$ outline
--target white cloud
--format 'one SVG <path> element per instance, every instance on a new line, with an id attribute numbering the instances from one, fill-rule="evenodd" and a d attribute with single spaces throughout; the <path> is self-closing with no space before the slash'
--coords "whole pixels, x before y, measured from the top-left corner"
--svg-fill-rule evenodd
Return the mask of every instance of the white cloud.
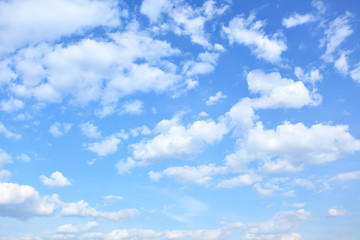
<path id="1" fill-rule="evenodd" d="M 217 5 L 215 1 L 211 0 L 205 1 L 202 7 L 194 8 L 184 1 L 170 1 L 162 0 L 160 1 L 146 0 L 142 2 L 140 12 L 148 16 L 148 17 L 152 23 L 157 23 L 161 17 L 162 14 L 166 15 L 166 23 L 158 25 L 153 28 L 154 31 L 164 31 L 172 30 L 175 34 L 189 36 L 191 41 L 204 47 L 211 49 L 212 47 L 207 38 L 204 27 L 206 23 L 214 18 L 223 14 L 229 6 L 228 4 L 223 4 L 220 6 L 215 6 Z"/>
<path id="2" fill-rule="evenodd" d="M 219 188 L 231 188 L 243 186 L 251 185 L 261 180 L 263 178 L 253 173 L 248 173 L 250 174 L 244 174 L 237 177 L 235 177 L 231 179 L 222 180 L 220 183 L 218 183 L 216 187 Z"/>
<path id="3" fill-rule="evenodd" d="M 286 27 L 286 28 L 290 28 L 307 23 L 315 20 L 314 16 L 310 14 L 307 14 L 301 15 L 297 13 L 293 13 L 290 17 L 282 19 L 282 25 Z"/>
<path id="4" fill-rule="evenodd" d="M 38 192 L 32 187 L 27 185 L 20 185 L 13 183 L 0 182 L 0 192 L 2 193 L 0 196 L 0 215 L 3 216 L 13 217 L 21 219 L 27 219 L 31 217 L 38 216 L 45 216 L 52 215 L 57 208 L 58 208 L 60 203 L 57 195 L 48 196 L 40 197 Z"/>
<path id="5" fill-rule="evenodd" d="M 305 179 L 302 179 L 296 178 L 294 181 L 295 184 L 305 188 L 309 190 L 314 190 L 315 188 L 315 186 L 313 182 L 309 180 Z"/>
<path id="6" fill-rule="evenodd" d="M 358 83 L 360 83 L 360 64 L 358 64 L 358 66 L 354 69 L 351 71 L 351 76 L 354 81 Z"/>
<path id="7" fill-rule="evenodd" d="M 64 177 L 62 173 L 58 171 L 56 171 L 49 176 L 51 177 L 47 177 L 43 175 L 40 176 L 40 179 L 44 185 L 51 187 L 63 187 L 72 185 L 70 181 L 65 177 Z"/>
<path id="8" fill-rule="evenodd" d="M 360 179 L 360 171 L 352 171 L 354 172 L 340 173 L 335 176 L 331 178 L 331 181 L 338 181 L 343 182 L 351 180 L 356 180 Z"/>
<path id="9" fill-rule="evenodd" d="M 132 158 L 149 162 L 158 159 L 177 159 L 190 157 L 199 152 L 203 149 L 205 145 L 211 145 L 221 140 L 224 135 L 228 132 L 227 126 L 222 122 L 217 123 L 212 120 L 206 120 L 196 121 L 186 126 L 178 124 L 179 119 L 176 117 L 170 120 L 163 120 L 156 125 L 155 132 L 160 133 L 153 138 L 148 140 L 144 140 L 138 143 L 131 145 L 132 153 Z"/>
<path id="10" fill-rule="evenodd" d="M 289 235 L 285 235 L 281 237 L 281 240 L 302 240 L 301 234 L 297 233 L 293 233 Z"/>
<path id="11" fill-rule="evenodd" d="M 105 200 L 110 201 L 115 200 L 120 201 L 124 199 L 122 196 L 110 195 L 108 195 L 104 197 Z"/>
<path id="12" fill-rule="evenodd" d="M 321 40 L 320 45 L 322 47 L 326 45 L 326 51 L 322 57 L 325 61 L 331 62 L 333 61 L 333 57 L 332 55 L 346 38 L 350 36 L 353 32 L 352 28 L 349 24 L 349 20 L 352 16 L 353 15 L 348 12 L 342 16 L 338 17 L 329 24 L 329 27 L 325 30 L 325 34 L 326 36 Z"/>
<path id="13" fill-rule="evenodd" d="M 238 151 L 226 157 L 227 164 L 234 169 L 243 169 L 250 161 L 258 160 L 260 165 L 265 166 L 269 162 L 277 161 L 289 163 L 287 164 L 282 164 L 278 167 L 274 168 L 275 172 L 294 172 L 294 167 L 301 170 L 303 164 L 322 164 L 338 160 L 346 155 L 360 150 L 360 141 L 352 137 L 348 131 L 348 126 L 340 125 L 331 126 L 331 125 L 318 124 L 314 125 L 309 128 L 301 123 L 294 124 L 286 123 L 278 126 L 273 130 L 264 130 L 262 123 L 258 122 L 254 128 L 250 129 L 245 138 L 238 141 Z M 293 167 L 289 168 L 288 164 Z M 271 167 L 266 170 L 270 171 Z M 280 168 L 282 165 L 284 168 Z"/>
<path id="14" fill-rule="evenodd" d="M 199 54 L 197 61 L 188 61 L 184 64 L 182 72 L 187 76 L 190 77 L 196 75 L 205 74 L 213 72 L 215 68 L 219 55 L 218 53 L 213 53 L 205 52 Z"/>
<path id="15" fill-rule="evenodd" d="M 87 217 L 91 217 L 96 218 L 101 220 L 120 221 L 127 219 L 130 219 L 136 217 L 139 213 L 137 209 L 125 209 L 115 212 L 102 212 L 90 207 L 89 204 L 82 200 L 74 203 L 66 203 L 62 206 L 61 215 L 66 216 Z"/>
<path id="16" fill-rule="evenodd" d="M 328 210 L 328 216 L 331 217 L 337 217 L 346 215 L 347 212 L 344 209 L 340 208 L 332 208 Z"/>
<path id="17" fill-rule="evenodd" d="M 218 167 L 213 164 L 207 165 L 202 165 L 194 167 L 192 166 L 185 166 L 173 167 L 167 168 L 161 172 L 156 172 L 150 171 L 149 174 L 151 180 L 157 182 L 163 177 L 173 178 L 180 183 L 187 184 L 208 185 L 212 179 L 212 176 L 224 173 L 227 171 L 226 167 Z"/>
<path id="18" fill-rule="evenodd" d="M 23 108 L 24 108 L 24 102 L 18 99 L 10 98 L 11 99 L 1 101 L 0 104 L 0 110 L 6 112 L 10 113 L 13 112 L 17 111 Z"/>
<path id="19" fill-rule="evenodd" d="M 308 83 L 312 83 L 313 85 L 318 82 L 322 80 L 324 78 L 318 69 L 312 69 L 310 72 L 306 73 L 305 73 L 301 67 L 295 67 L 295 74 L 298 79 L 303 82 Z"/>
<path id="20" fill-rule="evenodd" d="M 283 38 L 279 33 L 271 35 L 266 35 L 263 29 L 265 25 L 265 21 L 255 21 L 255 15 L 250 15 L 247 19 L 240 17 L 236 17 L 230 21 L 228 28 L 224 26 L 223 29 L 229 39 L 230 44 L 236 43 L 250 47 L 252 53 L 258 58 L 263 59 L 270 62 L 275 63 L 280 61 L 282 52 L 286 51 L 287 47 Z"/>
<path id="21" fill-rule="evenodd" d="M 13 80 L 16 79 L 17 76 L 10 67 L 10 61 L 6 60 L 0 62 L 0 73 L 1 71 L 0 80 L 0 86 L 6 85 L 7 84 Z"/>
<path id="22" fill-rule="evenodd" d="M 146 126 L 144 125 L 139 127 L 131 129 L 130 128 L 130 133 L 131 135 L 137 137 L 135 136 L 142 135 L 147 135 L 151 133 L 151 130 Z"/>
<path id="23" fill-rule="evenodd" d="M 85 123 L 80 124 L 80 128 L 83 134 L 88 137 L 91 138 L 101 138 L 101 133 L 98 129 L 98 127 L 93 124 L 89 122 L 85 122 Z"/>
<path id="24" fill-rule="evenodd" d="M 3 123 L 0 122 L 0 134 L 2 134 L 7 138 L 12 138 L 17 139 L 21 138 L 21 135 L 14 133 L 8 130 L 3 124 Z"/>
<path id="25" fill-rule="evenodd" d="M 10 171 L 6 170 L 0 169 L 0 181 L 4 181 L 10 179 L 12 175 Z"/>
<path id="26" fill-rule="evenodd" d="M 0 148 L 0 167 L 1 169 L 4 165 L 12 162 L 12 158 L 11 157 L 7 152 Z"/>
<path id="27" fill-rule="evenodd" d="M 266 74 L 260 70 L 255 70 L 248 73 L 247 77 L 248 87 L 251 93 L 260 93 L 261 97 L 256 99 L 252 99 L 252 105 L 255 109 L 258 108 L 300 108 L 306 105 L 313 105 L 315 106 L 321 104 L 321 96 L 316 93 L 310 93 L 309 91 L 301 81 L 296 82 L 291 79 L 282 78 L 279 72 L 275 72 Z"/>
<path id="28" fill-rule="evenodd" d="M 108 137 L 99 142 L 97 142 L 91 143 L 87 145 L 87 149 L 95 153 L 99 156 L 106 156 L 110 154 L 112 154 L 116 152 L 118 148 L 118 144 L 120 144 L 121 140 L 119 137 L 113 136 L 109 136 L 111 137 Z"/>
<path id="29" fill-rule="evenodd" d="M 227 98 L 226 94 L 225 96 L 220 90 L 219 92 L 217 92 L 215 96 L 210 96 L 208 100 L 206 101 L 206 105 L 210 106 L 215 104 L 221 101 L 222 100 Z"/>
<path id="30" fill-rule="evenodd" d="M 67 0 L 55 0 L 50 2 L 45 0 L 26 0 L 12 1 L 4 1 L 0 3 L 0 21 L 3 26 L 0 31 L 0 54 L 9 53 L 28 44 L 35 44 L 41 41 L 55 40 L 62 36 L 74 33 L 79 33 L 86 28 L 101 26 L 119 26 L 119 13 L 117 9 L 116 1 L 100 1 L 78 0 L 73 1 Z"/>
<path id="31" fill-rule="evenodd" d="M 68 123 L 64 123 L 56 122 L 50 126 L 49 131 L 54 137 L 58 137 L 63 135 L 65 134 L 71 129 L 72 125 L 73 124 Z"/>
<path id="32" fill-rule="evenodd" d="M 340 56 L 335 62 L 334 65 L 337 70 L 341 73 L 345 75 L 348 73 L 349 69 L 348 63 L 347 60 L 347 53 L 345 53 L 343 52 Z"/>
<path id="33" fill-rule="evenodd" d="M 139 114 L 142 114 L 144 110 L 144 103 L 140 100 L 135 100 L 131 101 L 124 103 L 121 110 L 120 109 L 120 114 L 141 115 Z"/>
<path id="34" fill-rule="evenodd" d="M 83 224 L 79 224 L 75 226 L 71 224 L 67 224 L 57 227 L 56 232 L 59 233 L 78 233 L 87 232 L 91 230 L 92 229 L 96 228 L 98 225 L 98 223 L 94 221 Z"/>
<path id="35" fill-rule="evenodd" d="M 166 0 L 144 0 L 141 5 L 140 12 L 145 15 L 149 18 L 151 22 L 157 22 L 159 19 L 163 11 L 164 12 L 170 10 L 171 6 L 172 8 L 172 4 L 170 1 Z"/>
<path id="36" fill-rule="evenodd" d="M 31 159 L 27 154 L 22 154 L 18 156 L 17 155 L 17 159 L 18 159 L 24 162 L 28 162 L 32 160 Z"/>

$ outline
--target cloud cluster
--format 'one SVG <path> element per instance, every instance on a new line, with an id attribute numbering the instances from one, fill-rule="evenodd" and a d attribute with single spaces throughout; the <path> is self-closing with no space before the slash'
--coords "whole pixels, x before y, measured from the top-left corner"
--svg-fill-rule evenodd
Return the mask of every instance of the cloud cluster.
<path id="1" fill-rule="evenodd" d="M 55 214 L 57 209 L 61 209 L 60 215 L 64 216 L 83 217 L 89 217 L 97 219 L 115 221 L 119 221 L 136 217 L 138 214 L 138 209 L 125 209 L 115 212 L 105 212 L 99 211 L 94 208 L 90 207 L 88 203 L 82 200 L 72 203 L 65 203 L 59 200 L 58 195 L 45 196 L 41 197 L 37 191 L 33 187 L 26 185 L 21 185 L 13 183 L 1 182 L 0 187 L 1 194 L 0 199 L 0 215 L 24 220 L 38 216 L 49 216 Z"/>

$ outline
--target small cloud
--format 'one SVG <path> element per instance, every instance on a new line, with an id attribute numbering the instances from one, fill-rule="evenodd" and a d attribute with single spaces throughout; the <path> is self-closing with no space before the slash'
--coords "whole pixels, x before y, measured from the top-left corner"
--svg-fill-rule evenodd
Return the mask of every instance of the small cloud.
<path id="1" fill-rule="evenodd" d="M 18 159 L 24 162 L 28 162 L 32 160 L 31 159 L 27 154 L 22 154 L 18 156 L 17 155 L 17 159 Z"/>
<path id="2" fill-rule="evenodd" d="M 0 102 L 0 110 L 6 112 L 14 112 L 19 110 L 23 108 L 24 107 L 24 103 L 20 100 L 18 99 L 11 99 L 7 100 L 4 100 Z"/>
<path id="3" fill-rule="evenodd" d="M 108 196 L 104 196 L 104 200 L 111 201 L 115 200 L 120 201 L 124 199 L 122 196 L 110 195 L 106 195 Z"/>
<path id="4" fill-rule="evenodd" d="M 91 138 L 101 138 L 101 133 L 96 126 L 89 122 L 84 123 L 80 124 L 80 128 L 83 134 L 88 137 Z"/>
<path id="5" fill-rule="evenodd" d="M 71 129 L 72 125 L 73 124 L 68 123 L 64 123 L 56 122 L 54 124 L 50 126 L 49 131 L 54 137 L 58 137 L 63 135 L 65 134 Z"/>
<path id="6" fill-rule="evenodd" d="M 121 111 L 120 109 L 120 114 L 141 115 L 139 114 L 143 113 L 144 103 L 142 101 L 138 100 L 134 100 L 134 101 L 127 102 L 124 104 L 123 105 Z"/>
<path id="7" fill-rule="evenodd" d="M 340 208 L 332 208 L 328 210 L 328 217 L 336 217 L 343 216 L 347 213 L 346 212 L 344 209 Z"/>
<path id="8" fill-rule="evenodd" d="M 210 96 L 208 100 L 206 101 L 206 105 L 210 106 L 215 104 L 221 101 L 222 100 L 227 98 L 226 94 L 225 96 L 220 90 L 219 92 L 217 92 L 215 96 Z"/>
<path id="9" fill-rule="evenodd" d="M 307 23 L 315 20 L 314 16 L 310 14 L 307 14 L 301 15 L 297 13 L 294 13 L 296 14 L 292 14 L 290 17 L 282 19 L 282 25 L 286 27 L 286 28 L 290 28 Z"/>
<path id="10" fill-rule="evenodd" d="M 12 138 L 16 139 L 16 140 L 21 138 L 21 135 L 17 134 L 14 133 L 10 131 L 0 122 L 0 134 L 2 134 L 7 138 Z"/>
<path id="11" fill-rule="evenodd" d="M 72 185 L 69 180 L 65 177 L 64 177 L 62 173 L 58 171 L 56 171 L 49 176 L 51 177 L 47 177 L 43 175 L 40 176 L 40 180 L 42 181 L 44 185 L 51 187 L 63 187 Z"/>

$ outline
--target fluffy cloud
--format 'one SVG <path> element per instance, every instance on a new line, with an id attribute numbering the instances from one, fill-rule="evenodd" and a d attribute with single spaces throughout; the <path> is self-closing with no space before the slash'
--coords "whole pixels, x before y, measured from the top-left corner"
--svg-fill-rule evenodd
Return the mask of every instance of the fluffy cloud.
<path id="1" fill-rule="evenodd" d="M 144 140 L 138 143 L 131 145 L 133 158 L 139 160 L 151 161 L 157 159 L 176 159 L 190 157 L 200 151 L 205 145 L 212 144 L 221 140 L 224 135 L 228 132 L 227 126 L 222 122 L 217 123 L 212 120 L 206 120 L 196 121 L 186 126 L 178 124 L 179 119 L 176 116 L 174 119 L 168 120 L 163 120 L 157 124 L 155 130 L 158 134 L 153 138 L 148 140 Z"/>
<path id="2" fill-rule="evenodd" d="M 326 44 L 326 51 L 322 58 L 326 61 L 332 62 L 333 61 L 333 57 L 332 55 L 346 38 L 350 36 L 353 32 L 353 31 L 350 25 L 349 26 L 349 21 L 352 16 L 348 11 L 345 15 L 337 17 L 336 19 L 331 22 L 330 21 L 329 27 L 325 30 L 325 34 L 326 36 L 321 40 L 320 45 L 321 46 L 325 46 Z"/>
<path id="3" fill-rule="evenodd" d="M 49 131 L 54 137 L 58 137 L 63 135 L 65 134 L 71 129 L 72 125 L 73 124 L 68 123 L 64 123 L 56 122 L 50 126 Z"/>
<path id="4" fill-rule="evenodd" d="M 80 128 L 83 134 L 88 137 L 91 138 L 101 138 L 101 133 L 95 125 L 89 122 L 85 122 L 85 123 L 80 124 Z"/>
<path id="5" fill-rule="evenodd" d="M 19 110 L 23 108 L 24 108 L 24 102 L 18 99 L 10 98 L 11 99 L 1 101 L 0 104 L 0 110 L 6 112 L 14 112 Z"/>
<path id="6" fill-rule="evenodd" d="M 248 87 L 251 93 L 260 93 L 261 97 L 256 99 L 252 99 L 252 105 L 255 109 L 258 108 L 262 109 L 265 108 L 300 108 L 306 105 L 319 105 L 321 102 L 321 95 L 314 93 L 310 93 L 303 83 L 299 81 L 296 82 L 290 79 L 282 78 L 279 72 L 275 72 L 266 74 L 260 70 L 255 70 L 247 74 Z"/>
<path id="7" fill-rule="evenodd" d="M 211 72 L 214 71 L 219 55 L 218 53 L 212 53 L 206 52 L 204 53 L 200 53 L 198 57 L 197 61 L 188 61 L 184 64 L 182 72 L 187 76 L 190 77 L 201 74 L 206 74 Z"/>
<path id="8" fill-rule="evenodd" d="M 280 61 L 282 52 L 286 51 L 287 47 L 283 38 L 280 34 L 266 35 L 263 29 L 265 25 L 265 21 L 255 21 L 255 15 L 250 15 L 247 19 L 240 17 L 236 17 L 231 20 L 228 27 L 223 26 L 223 30 L 229 39 L 230 44 L 236 43 L 247 46 L 251 49 L 252 53 L 258 58 L 263 59 L 270 62 L 275 63 Z"/>
<path id="9" fill-rule="evenodd" d="M 98 225 L 98 223 L 94 221 L 84 224 L 80 224 L 75 226 L 71 224 L 67 224 L 57 227 L 56 232 L 59 233 L 78 233 L 87 232 L 91 230 L 92 229 L 96 228 Z"/>
<path id="10" fill-rule="evenodd" d="M 306 73 L 304 72 L 302 68 L 298 67 L 296 67 L 295 70 L 295 74 L 297 78 L 301 81 L 305 82 L 306 83 L 312 83 L 313 85 L 319 81 L 320 81 L 324 78 L 318 69 L 312 69 L 310 72 Z"/>
<path id="11" fill-rule="evenodd" d="M 61 214 L 64 216 L 88 217 L 96 218 L 101 220 L 120 221 L 127 219 L 130 219 L 136 217 L 139 213 L 137 209 L 124 209 L 117 212 L 105 212 L 99 211 L 89 206 L 89 204 L 82 200 L 74 203 L 65 203 L 62 207 Z"/>
<path id="12" fill-rule="evenodd" d="M 256 126 L 249 131 L 245 139 L 239 141 L 239 150 L 234 154 L 227 156 L 226 160 L 228 165 L 235 169 L 243 169 L 245 165 L 254 160 L 260 160 L 259 167 L 266 167 L 269 162 L 273 164 L 280 164 L 276 167 L 266 168 L 268 172 L 272 170 L 276 172 L 291 172 L 302 169 L 303 164 L 322 164 L 334 161 L 345 156 L 347 154 L 353 153 L 360 150 L 360 140 L 355 139 L 349 134 L 347 126 L 341 125 L 337 125 L 333 126 L 329 125 L 319 124 L 314 125 L 309 128 L 300 123 L 295 124 L 285 123 L 276 127 L 274 130 L 265 130 L 259 121 Z"/>
<path id="13" fill-rule="evenodd" d="M 134 100 L 134 101 L 127 102 L 124 104 L 123 105 L 121 111 L 120 109 L 120 114 L 141 115 L 139 114 L 143 113 L 144 103 L 142 101 L 138 100 Z"/>
<path id="14" fill-rule="evenodd" d="M 34 216 L 45 216 L 52 215 L 59 206 L 60 202 L 57 195 L 48 196 L 40 197 L 38 192 L 32 187 L 27 185 L 20 185 L 13 183 L 0 182 L 0 192 L 2 193 L 0 196 L 0 215 L 5 216 L 13 217 L 21 219 L 27 219 Z"/>
<path id="15" fill-rule="evenodd" d="M 331 217 L 337 217 L 346 215 L 347 212 L 343 209 L 339 208 L 332 208 L 328 210 L 328 216 Z"/>
<path id="16" fill-rule="evenodd" d="M 144 0 L 141 5 L 140 12 L 145 15 L 149 18 L 151 22 L 157 22 L 159 19 L 162 13 L 171 9 L 172 5 L 172 4 L 170 1 L 166 0 Z"/>
<path id="17" fill-rule="evenodd" d="M 21 135 L 14 133 L 8 130 L 3 124 L 3 123 L 0 122 L 0 134 L 2 134 L 7 138 L 11 138 L 18 139 L 22 136 Z"/>
<path id="18" fill-rule="evenodd" d="M 72 185 L 70 181 L 65 177 L 64 177 L 62 173 L 58 171 L 56 171 L 49 176 L 51 177 L 47 177 L 43 175 L 40 176 L 40 179 L 44 185 L 51 187 L 61 187 L 68 186 Z"/>
<path id="19" fill-rule="evenodd" d="M 215 104 L 226 98 L 228 96 L 224 95 L 220 90 L 219 92 L 217 92 L 215 96 L 210 96 L 208 100 L 206 101 L 206 105 L 210 106 Z"/>
<path id="20" fill-rule="evenodd" d="M 199 185 L 208 185 L 211 180 L 212 180 L 212 176 L 225 173 L 227 171 L 226 167 L 218 167 L 213 164 L 203 165 L 195 167 L 191 166 L 171 167 L 166 169 L 161 172 L 156 172 L 150 171 L 149 174 L 151 180 L 156 182 L 160 180 L 160 178 L 165 177 L 173 178 L 178 182 L 186 184 L 191 183 Z"/>
<path id="21" fill-rule="evenodd" d="M 26 0 L 12 1 L 5 1 L 0 3 L 0 21 L 2 25 L 0 32 L 0 54 L 8 53 L 28 44 L 35 44 L 41 41 L 54 40 L 62 36 L 67 35 L 97 26 L 115 26 L 119 25 L 119 13 L 117 9 L 116 1 L 100 1 L 78 0 L 74 1 L 66 0 L 55 0 L 50 2 L 42 0 Z"/>
<path id="22" fill-rule="evenodd" d="M 307 14 L 301 15 L 297 13 L 295 13 L 290 16 L 291 17 L 285 18 L 282 21 L 283 26 L 287 27 L 285 28 L 290 28 L 307 23 L 315 20 L 314 16 L 310 15 L 312 14 Z"/>
<path id="23" fill-rule="evenodd" d="M 118 148 L 118 146 L 121 142 L 122 139 L 126 139 L 128 138 L 128 134 L 123 131 L 119 131 L 121 132 L 116 133 L 101 140 L 97 142 L 86 144 L 85 143 L 86 149 L 95 153 L 99 156 L 101 157 L 106 156 L 110 154 L 112 154 L 116 152 Z"/>
<path id="24" fill-rule="evenodd" d="M 250 174 L 244 174 L 237 177 L 235 177 L 231 179 L 223 180 L 216 185 L 217 188 L 231 188 L 235 187 L 251 185 L 261 180 L 263 178 L 253 173 L 248 173 Z"/>

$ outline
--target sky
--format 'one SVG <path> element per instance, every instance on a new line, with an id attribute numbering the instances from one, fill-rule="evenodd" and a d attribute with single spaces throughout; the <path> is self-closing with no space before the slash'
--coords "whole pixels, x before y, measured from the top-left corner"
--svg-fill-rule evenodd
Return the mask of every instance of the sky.
<path id="1" fill-rule="evenodd" d="M 0 7 L 0 240 L 96 239 L 103 240 L 165 240 L 169 239 L 206 240 L 358 240 L 360 236 L 360 66 L 360 3 L 356 0 L 255 1 L 245 0 L 200 1 L 170 0 L 2 0 Z"/>

